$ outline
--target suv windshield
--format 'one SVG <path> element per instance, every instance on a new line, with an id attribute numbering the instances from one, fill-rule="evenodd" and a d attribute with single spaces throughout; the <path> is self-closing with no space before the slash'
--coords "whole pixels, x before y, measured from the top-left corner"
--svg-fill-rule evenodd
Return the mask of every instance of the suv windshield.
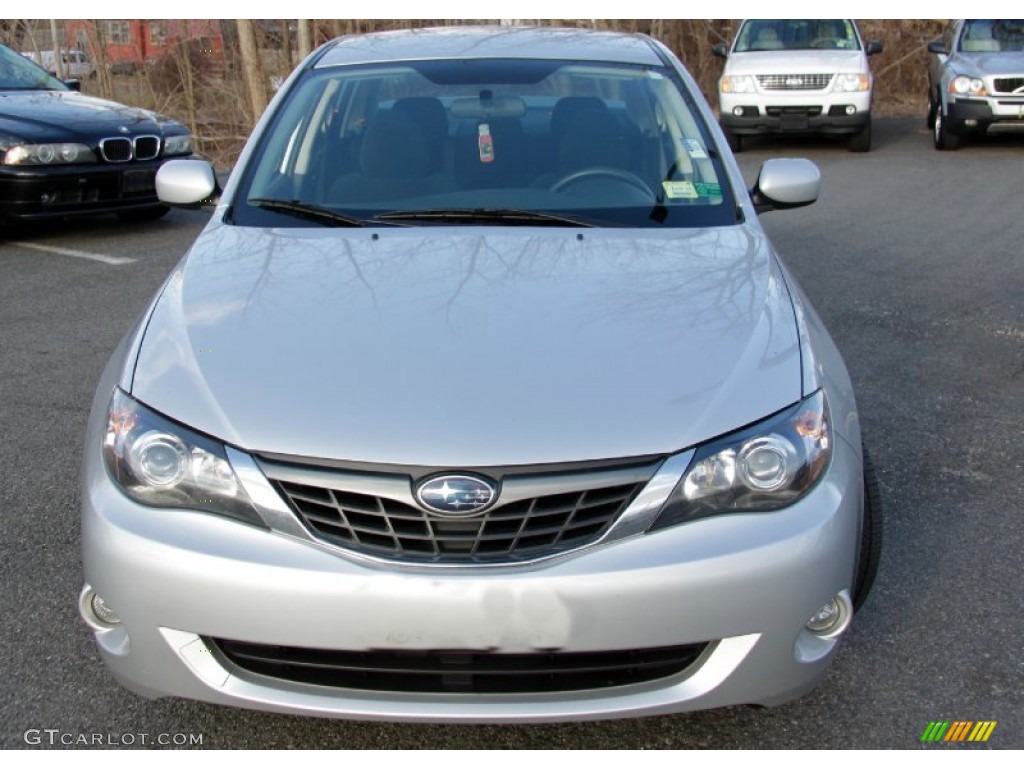
<path id="1" fill-rule="evenodd" d="M 67 86 L 40 67 L 20 54 L 4 46 L 0 46 L 0 90 L 68 90 Z"/>
<path id="2" fill-rule="evenodd" d="M 266 226 L 344 226 L 340 213 L 357 223 L 400 225 L 481 224 L 568 226 L 704 226 L 736 223 L 737 211 L 706 126 L 680 80 L 669 69 L 621 64 L 525 59 L 417 60 L 390 64 L 325 67 L 308 72 L 290 91 L 248 166 L 230 216 L 234 224 Z"/>
<path id="3" fill-rule="evenodd" d="M 1017 52 L 1024 52 L 1024 20 L 967 20 L 963 27 L 959 43 L 959 51 L 966 53 Z"/>
<path id="4" fill-rule="evenodd" d="M 861 46 L 851 21 L 838 19 L 781 19 L 777 20 L 749 20 L 744 23 L 738 35 L 733 51 L 737 53 L 757 51 L 831 49 L 859 50 Z"/>

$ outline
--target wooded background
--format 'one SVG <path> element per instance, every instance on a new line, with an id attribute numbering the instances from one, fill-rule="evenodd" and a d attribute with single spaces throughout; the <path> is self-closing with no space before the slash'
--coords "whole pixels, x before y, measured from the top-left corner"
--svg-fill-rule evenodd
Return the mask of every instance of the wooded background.
<path id="1" fill-rule="evenodd" d="M 110 23 L 97 20 L 60 21 L 0 19 L 0 41 L 19 51 L 54 50 L 54 34 L 63 48 L 82 47 L 97 65 L 95 75 L 82 82 L 82 92 L 161 112 L 185 122 L 193 132 L 197 152 L 221 167 L 230 167 L 269 97 L 303 56 L 322 42 L 338 36 L 384 30 L 468 24 L 516 24 L 597 28 L 647 33 L 667 44 L 685 64 L 712 105 L 716 106 L 716 87 L 724 62 L 711 54 L 712 45 L 730 42 L 739 20 L 574 20 L 570 19 L 376 20 L 235 20 L 216 23 L 217 44 L 215 56 L 208 37 L 195 38 L 184 32 L 165 41 L 158 58 L 145 57 L 140 50 L 137 62 L 112 61 L 104 34 Z M 884 52 L 870 59 L 875 80 L 874 111 L 875 115 L 924 115 L 927 104 L 927 43 L 940 37 L 946 20 L 857 20 L 863 37 L 884 42 Z M 187 22 L 181 21 L 179 29 L 188 30 Z"/>

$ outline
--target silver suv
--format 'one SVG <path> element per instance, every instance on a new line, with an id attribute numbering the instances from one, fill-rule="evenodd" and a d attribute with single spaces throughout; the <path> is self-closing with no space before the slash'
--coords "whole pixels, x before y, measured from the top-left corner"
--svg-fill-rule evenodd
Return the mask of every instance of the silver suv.
<path id="1" fill-rule="evenodd" d="M 871 145 L 872 76 L 868 64 L 868 57 L 883 50 L 880 41 L 863 41 L 854 21 L 849 19 L 748 19 L 743 22 L 730 49 L 723 45 L 714 46 L 713 53 L 727 60 L 719 85 L 720 122 L 733 151 L 742 150 L 745 137 L 777 133 L 814 133 L 847 136 L 851 151 L 867 152 Z"/>
<path id="2" fill-rule="evenodd" d="M 933 54 L 930 62 L 927 124 L 933 131 L 934 147 L 939 150 L 956 150 L 966 137 L 983 135 L 990 130 L 1024 130 L 1024 20 L 987 20 L 957 20 L 948 25 L 942 39 L 928 44 L 928 51 Z"/>

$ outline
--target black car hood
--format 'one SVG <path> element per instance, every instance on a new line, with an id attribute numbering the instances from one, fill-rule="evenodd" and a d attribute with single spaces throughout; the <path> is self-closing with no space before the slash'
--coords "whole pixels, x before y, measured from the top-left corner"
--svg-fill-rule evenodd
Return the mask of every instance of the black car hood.
<path id="1" fill-rule="evenodd" d="M 87 143 L 104 137 L 148 134 L 183 133 L 184 125 L 151 111 L 135 108 L 69 91 L 34 90 L 30 91 L 0 91 L 0 133 L 21 139 L 37 141 L 68 141 L 77 140 Z"/>

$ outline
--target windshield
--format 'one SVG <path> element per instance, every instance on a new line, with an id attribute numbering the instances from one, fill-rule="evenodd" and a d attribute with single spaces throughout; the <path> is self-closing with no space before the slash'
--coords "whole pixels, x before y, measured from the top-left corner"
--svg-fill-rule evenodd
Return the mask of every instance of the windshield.
<path id="1" fill-rule="evenodd" d="M 780 20 L 749 20 L 744 23 L 739 33 L 733 51 L 741 52 L 783 50 L 838 49 L 857 50 L 861 47 L 853 24 L 850 20 L 832 19 L 782 19 Z"/>
<path id="2" fill-rule="evenodd" d="M 40 67 L 20 54 L 4 46 L 0 46 L 0 90 L 68 90 L 67 86 Z"/>
<path id="3" fill-rule="evenodd" d="M 965 53 L 988 52 L 1024 52 L 1024 20 L 967 20 L 963 27 L 959 44 L 959 50 Z"/>
<path id="4" fill-rule="evenodd" d="M 437 60 L 324 68 L 310 72 L 294 86 L 248 166 L 230 216 L 233 223 L 266 226 L 317 226 L 332 223 L 324 209 L 368 222 L 394 225 L 461 224 L 525 224 L 615 226 L 702 226 L 735 223 L 737 214 L 720 160 L 704 124 L 678 79 L 668 69 L 616 64 L 523 59 Z"/>

